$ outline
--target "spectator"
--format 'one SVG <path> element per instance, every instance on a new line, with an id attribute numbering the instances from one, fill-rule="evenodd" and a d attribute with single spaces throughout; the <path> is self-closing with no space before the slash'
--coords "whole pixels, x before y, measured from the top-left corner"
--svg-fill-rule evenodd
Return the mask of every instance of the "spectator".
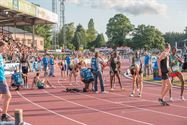
<path id="1" fill-rule="evenodd" d="M 104 65 L 104 63 L 100 57 L 99 54 L 99 52 L 96 52 L 95 55 L 96 56 L 91 59 L 91 66 L 94 76 L 94 90 L 97 94 L 98 93 L 98 89 L 97 85 L 98 79 L 99 78 L 101 88 L 101 92 L 103 93 L 107 93 L 106 92 L 104 89 L 103 79 L 102 74 L 102 65 Z"/>
<path id="2" fill-rule="evenodd" d="M 183 71 L 186 71 L 187 69 L 187 49 L 186 47 L 186 52 L 184 54 L 184 62 L 182 67 Z"/>
<path id="3" fill-rule="evenodd" d="M 150 75 L 150 71 L 151 59 L 148 53 L 146 52 L 145 51 L 144 62 L 144 76 L 148 75 L 149 76 Z"/>
<path id="4" fill-rule="evenodd" d="M 69 55 L 67 55 L 65 59 L 66 61 L 67 67 L 66 65 L 67 70 L 66 68 L 67 72 L 67 77 L 69 74 L 69 70 L 72 70 L 70 69 L 71 67 L 70 68 L 71 63 L 71 59 Z"/>
<path id="5" fill-rule="evenodd" d="M 50 55 L 49 63 L 50 71 L 49 76 L 55 77 L 54 74 L 54 59 L 53 55 Z"/>
<path id="6" fill-rule="evenodd" d="M 42 60 L 43 64 L 44 72 L 44 76 L 48 76 L 48 70 L 47 72 L 48 68 L 48 64 L 49 60 L 48 59 L 47 54 L 45 54 Z"/>

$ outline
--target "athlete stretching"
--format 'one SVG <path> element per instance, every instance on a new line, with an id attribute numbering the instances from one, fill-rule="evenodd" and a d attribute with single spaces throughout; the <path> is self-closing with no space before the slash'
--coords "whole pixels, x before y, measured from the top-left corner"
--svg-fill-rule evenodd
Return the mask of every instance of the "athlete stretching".
<path id="1" fill-rule="evenodd" d="M 172 50 L 172 54 L 170 56 L 170 65 L 172 70 L 172 74 L 171 72 L 170 77 L 172 77 L 172 81 L 173 83 L 173 78 L 176 77 L 178 77 L 179 81 L 180 79 L 181 85 L 181 90 L 180 99 L 184 101 L 185 100 L 183 95 L 184 89 L 184 78 L 182 73 L 180 69 L 180 63 L 181 63 L 185 62 L 176 54 L 177 48 L 174 47 Z M 171 94 L 171 89 L 169 93 L 170 99 L 170 101 L 173 101 Z"/>
<path id="2" fill-rule="evenodd" d="M 169 67 L 169 63 L 170 47 L 171 49 L 170 44 L 166 43 L 165 45 L 165 49 L 161 54 L 158 60 L 159 76 L 163 77 L 162 78 L 162 84 L 161 97 L 158 99 L 161 105 L 169 105 L 168 103 L 164 101 L 164 98 L 167 93 L 171 88 L 172 84 L 171 86 L 171 82 L 169 78 L 169 73 L 170 69 Z"/>

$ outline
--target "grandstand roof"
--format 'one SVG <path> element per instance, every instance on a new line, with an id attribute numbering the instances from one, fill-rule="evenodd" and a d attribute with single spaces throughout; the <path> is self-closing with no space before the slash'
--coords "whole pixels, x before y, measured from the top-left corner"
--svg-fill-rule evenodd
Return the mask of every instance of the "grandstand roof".
<path id="1" fill-rule="evenodd" d="M 0 0 L 0 26 L 6 26 L 23 25 L 41 24 L 54 24 L 58 22 L 58 18 L 57 14 L 54 13 L 50 11 L 33 4 L 25 0 L 15 0 L 17 1 L 10 0 L 6 0 L 6 3 L 4 0 Z"/>

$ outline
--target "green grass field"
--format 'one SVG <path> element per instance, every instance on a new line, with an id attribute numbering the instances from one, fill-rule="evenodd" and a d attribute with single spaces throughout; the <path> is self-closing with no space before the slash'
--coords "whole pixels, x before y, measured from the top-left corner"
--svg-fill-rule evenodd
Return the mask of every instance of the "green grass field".
<path id="1" fill-rule="evenodd" d="M 161 84 L 161 81 L 159 81 L 153 80 L 153 76 L 151 75 L 148 77 L 144 77 L 144 80 L 147 81 L 154 82 L 160 84 Z M 173 85 L 180 86 L 181 84 L 178 78 L 176 77 L 175 76 Z M 186 72 L 184 73 L 183 74 L 185 82 L 185 87 L 187 87 L 187 73 Z"/>

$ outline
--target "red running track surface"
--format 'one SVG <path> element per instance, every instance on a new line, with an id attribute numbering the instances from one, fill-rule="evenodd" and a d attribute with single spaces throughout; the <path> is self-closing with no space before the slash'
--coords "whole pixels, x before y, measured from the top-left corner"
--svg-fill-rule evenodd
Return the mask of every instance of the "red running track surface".
<path id="1" fill-rule="evenodd" d="M 83 84 L 77 84 L 69 85 L 69 80 L 58 81 L 59 75 L 60 77 L 59 69 L 56 69 L 56 77 L 50 78 L 50 82 L 57 87 L 54 89 L 36 90 L 21 90 L 18 92 L 12 91 L 13 98 L 12 98 L 9 109 L 9 114 L 13 117 L 14 109 L 24 109 L 23 117 L 25 121 L 34 125 L 167 125 L 187 125 L 187 101 L 179 101 L 180 89 L 174 88 L 173 93 L 174 102 L 170 103 L 170 106 L 160 106 L 157 100 L 158 100 L 161 90 L 161 86 L 149 84 L 144 84 L 143 97 L 139 99 L 137 96 L 133 97 L 129 97 L 131 90 L 131 85 L 132 81 L 122 76 L 121 75 L 121 80 L 124 87 L 126 91 L 121 91 L 119 86 L 116 81 L 115 91 L 106 94 L 84 93 L 68 93 L 64 92 L 66 87 L 72 88 L 71 87 L 83 88 Z M 106 92 L 110 90 L 109 85 L 109 70 L 107 67 L 104 71 L 105 88 Z M 33 82 L 32 81 L 33 75 L 32 72 L 29 76 L 29 83 Z M 122 70 L 128 67 L 128 63 L 126 60 Z M 187 99 L 187 94 L 185 89 L 184 95 Z"/>

